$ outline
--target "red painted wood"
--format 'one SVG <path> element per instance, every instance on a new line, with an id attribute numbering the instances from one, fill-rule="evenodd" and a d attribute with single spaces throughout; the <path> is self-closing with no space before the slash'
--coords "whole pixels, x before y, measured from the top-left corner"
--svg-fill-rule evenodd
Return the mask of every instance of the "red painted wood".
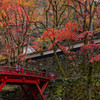
<path id="1" fill-rule="evenodd" d="M 6 83 L 6 80 L 5 80 L 1 83 L 0 88 L 0 92 Z"/>
<path id="2" fill-rule="evenodd" d="M 40 93 L 43 100 L 47 100 L 43 94 L 43 93 L 38 84 L 37 82 L 36 85 Z"/>
<path id="3" fill-rule="evenodd" d="M 35 100 L 39 100 L 38 99 L 35 93 L 36 93 L 37 89 L 36 87 L 34 91 L 30 85 L 29 84 L 29 88 Z"/>
<path id="4" fill-rule="evenodd" d="M 42 88 L 41 91 L 43 94 L 49 82 L 48 80 L 46 83 L 45 82 Z"/>
<path id="5" fill-rule="evenodd" d="M 34 97 L 35 100 L 38 100 L 37 96 L 35 94 L 37 90 L 38 90 L 43 100 L 46 100 L 45 96 L 43 94 L 50 80 L 55 79 L 56 79 L 56 74 L 53 74 L 52 75 L 49 73 L 47 73 L 43 74 L 42 72 L 30 70 L 31 69 L 22 69 L 20 68 L 19 70 L 14 67 L 2 66 L 0 66 L 0 84 L 1 82 L 0 88 L 0 92 L 6 83 L 8 84 L 12 84 L 21 85 L 21 87 L 27 98 L 27 100 L 29 100 L 29 98 L 27 92 L 29 91 L 25 91 L 24 87 L 22 86 L 25 84 L 27 84 L 29 87 L 29 89 Z M 36 85 L 35 90 L 32 90 L 31 84 L 32 85 L 34 84 Z M 39 84 L 42 84 L 40 83 L 44 83 L 42 88 L 40 88 Z M 53 77 L 51 76 L 53 75 Z"/>
<path id="6" fill-rule="evenodd" d="M 15 75 L 20 75 L 31 76 L 36 77 L 43 78 L 47 79 L 45 78 L 50 79 L 56 79 L 56 75 L 55 73 L 53 78 L 50 74 L 51 73 L 45 73 L 45 75 L 43 75 L 43 73 L 39 71 L 34 71 L 30 69 L 22 69 L 20 68 L 19 70 L 14 67 L 2 66 L 0 66 L 0 74 L 4 74 Z"/>

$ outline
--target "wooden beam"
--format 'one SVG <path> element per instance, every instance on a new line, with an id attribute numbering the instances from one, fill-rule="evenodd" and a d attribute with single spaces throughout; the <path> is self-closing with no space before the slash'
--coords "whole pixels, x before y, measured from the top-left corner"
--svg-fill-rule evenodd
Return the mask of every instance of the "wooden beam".
<path id="1" fill-rule="evenodd" d="M 1 83 L 0 88 L 0 92 L 2 89 L 5 85 L 7 81 L 5 80 Z"/>

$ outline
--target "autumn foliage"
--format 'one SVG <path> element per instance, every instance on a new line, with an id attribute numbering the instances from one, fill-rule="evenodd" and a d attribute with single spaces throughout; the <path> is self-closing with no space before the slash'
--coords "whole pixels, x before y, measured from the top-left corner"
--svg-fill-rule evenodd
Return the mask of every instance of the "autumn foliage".
<path id="1" fill-rule="evenodd" d="M 3 54 L 9 57 L 6 57 L 10 59 L 9 60 L 13 59 L 16 56 L 18 59 L 17 55 L 18 56 L 23 53 L 23 49 L 25 45 L 28 45 L 29 37 L 28 30 L 30 26 L 30 16 L 28 12 L 28 8 L 25 6 L 19 4 L 15 2 L 4 2 L 0 8 L 1 10 L 0 19 L 1 23 L 0 21 L 2 33 L 2 41 L 5 47 L 3 48 L 5 48 Z"/>
<path id="2" fill-rule="evenodd" d="M 68 24 L 67 22 L 64 29 L 56 30 L 57 29 L 52 29 L 48 28 L 47 31 L 45 31 L 41 37 L 41 40 L 42 38 L 45 42 L 46 39 L 49 39 L 51 42 L 49 49 L 52 49 L 54 45 L 55 47 L 56 45 L 56 49 L 61 48 L 59 49 L 63 50 L 64 53 L 67 53 L 69 50 L 71 53 L 70 49 L 74 48 L 70 46 L 76 41 L 82 41 L 84 38 L 87 32 L 88 34 L 87 38 L 89 39 L 92 37 L 92 32 L 94 31 L 88 31 L 82 32 L 83 30 L 81 25 L 79 24 L 81 23 L 73 22 L 71 23 L 69 20 Z M 92 40 L 89 40 L 88 44 L 87 45 L 83 45 L 80 49 L 79 55 L 82 55 L 80 54 L 84 55 L 89 54 L 89 58 L 92 59 L 94 58 L 92 57 L 95 57 L 94 49 L 97 49 L 97 51 L 100 50 L 100 45 L 98 44 L 91 44 L 90 41 Z M 66 46 L 63 45 L 63 43 L 66 43 Z M 99 60 L 100 58 L 96 58 Z M 83 33 L 78 33 L 81 32 Z M 99 57 L 98 55 L 97 57 Z"/>
<path id="3" fill-rule="evenodd" d="M 5 54 L 10 66 L 10 62 L 17 62 L 15 61 L 21 62 L 21 61 L 25 62 L 26 58 L 26 53 L 29 46 L 30 42 L 33 44 L 31 47 L 38 51 L 39 50 L 44 50 L 44 48 L 48 50 L 53 50 L 56 63 L 58 68 L 57 73 L 58 77 L 65 79 L 74 79 L 74 84 L 75 80 L 79 79 L 81 85 L 77 86 L 77 82 L 73 86 L 68 83 L 63 83 L 69 85 L 68 86 L 69 90 L 66 89 L 66 85 L 65 86 L 63 90 L 70 94 L 66 94 L 68 98 L 64 100 L 70 100 L 69 97 L 73 100 L 83 100 L 82 95 L 84 99 L 91 100 L 92 96 L 91 98 L 92 91 L 91 87 L 97 88 L 98 86 L 96 84 L 95 79 L 98 80 L 96 76 L 100 74 L 100 44 L 95 42 L 97 40 L 100 38 L 100 0 L 38 0 L 40 1 L 32 0 L 1 0 L 0 5 L 0 29 L 2 34 L 1 34 L 0 38 L 3 44 L 3 52 L 0 53 Z M 80 94 L 82 96 L 74 98 L 78 93 L 74 94 L 74 89 L 79 92 L 80 86 L 82 90 L 83 91 L 84 91 L 84 87 L 86 90 L 83 96 L 83 92 Z M 62 64 L 60 57 L 59 55 L 58 57 L 57 51 L 59 51 L 64 54 L 63 55 L 64 64 Z M 40 34 L 41 33 L 42 35 L 38 37 L 40 38 L 35 38 L 36 34 Z M 25 46 L 26 50 L 24 54 L 23 53 L 24 48 Z M 74 95 L 70 96 L 71 91 Z M 93 98 L 93 100 L 97 100 L 94 97 Z M 30 63 L 33 60 L 29 60 Z M 87 98 L 86 94 L 88 94 Z M 64 93 L 63 91 L 62 94 Z"/>
<path id="4" fill-rule="evenodd" d="M 74 82 L 76 81 L 76 86 L 75 83 L 74 83 L 73 84 L 69 90 L 66 90 L 66 88 L 69 88 L 70 84 L 72 81 L 68 84 L 69 83 L 65 83 L 68 85 L 67 87 L 64 82 L 65 88 L 65 91 L 70 92 L 66 97 L 69 100 L 68 97 L 75 98 L 77 98 L 78 93 L 76 94 L 74 94 L 76 90 L 77 91 L 83 91 L 88 93 L 87 96 L 84 92 L 80 93 L 80 95 L 84 95 L 82 98 L 83 99 L 84 97 L 91 100 L 90 98 L 92 98 L 91 93 L 94 93 L 98 96 L 94 96 L 95 98 L 99 98 L 98 93 L 97 91 L 93 92 L 94 91 L 90 91 L 91 89 L 95 90 L 95 86 L 97 90 L 97 85 L 95 85 L 99 82 L 94 80 L 96 79 L 97 80 L 96 74 L 97 75 L 98 75 L 100 70 L 100 44 L 96 44 L 95 41 L 98 37 L 99 35 L 100 37 L 100 32 L 97 32 L 95 29 L 93 30 L 88 30 L 88 28 L 84 30 L 83 24 L 80 22 L 73 20 L 75 21 L 68 21 L 63 29 L 47 28 L 47 29 L 43 34 L 41 37 L 41 40 L 45 41 L 44 42 L 48 40 L 50 41 L 48 45 L 50 45 L 49 46 L 48 50 L 53 50 L 54 52 L 55 58 L 57 62 L 60 75 L 61 76 L 68 79 L 74 77 Z M 61 50 L 63 52 L 65 60 L 65 66 L 62 65 L 60 61 L 60 57 L 56 54 L 57 50 Z M 81 84 L 79 86 L 77 85 L 79 80 L 80 80 Z M 70 91 L 71 88 L 72 90 L 72 86 L 74 91 L 74 92 Z M 96 27 L 99 25 L 97 24 L 94 26 Z M 78 76 L 81 79 L 77 79 Z M 72 93 L 72 95 L 68 95 L 71 93 Z M 80 96 L 79 98 L 81 98 L 82 97 Z M 74 96 L 74 97 L 72 96 L 73 94 Z M 97 33 L 96 35 L 96 31 Z M 97 35 L 97 37 L 95 36 Z M 75 76 L 76 78 L 75 80 Z M 95 79 L 93 78 L 95 77 Z M 84 81 L 85 79 L 85 83 Z M 98 87 L 99 89 L 99 86 Z M 81 90 L 80 89 L 81 87 Z M 63 91 L 62 92 L 63 94 Z"/>

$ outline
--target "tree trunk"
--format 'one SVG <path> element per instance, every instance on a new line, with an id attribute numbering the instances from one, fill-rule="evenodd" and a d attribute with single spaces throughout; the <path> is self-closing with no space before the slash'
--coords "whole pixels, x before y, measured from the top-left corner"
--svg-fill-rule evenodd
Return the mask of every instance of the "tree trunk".
<path id="1" fill-rule="evenodd" d="M 92 68 L 93 70 L 92 65 L 90 65 L 89 67 L 88 78 L 87 83 L 88 87 L 88 91 L 87 89 L 88 93 L 88 100 L 92 100 L 91 94 L 92 94 L 91 88 L 92 80 Z"/>
<path id="2" fill-rule="evenodd" d="M 58 64 L 60 72 L 61 72 L 63 78 L 66 78 L 66 75 L 61 64 L 57 55 L 55 47 L 53 47 L 54 51 L 54 55 Z"/>

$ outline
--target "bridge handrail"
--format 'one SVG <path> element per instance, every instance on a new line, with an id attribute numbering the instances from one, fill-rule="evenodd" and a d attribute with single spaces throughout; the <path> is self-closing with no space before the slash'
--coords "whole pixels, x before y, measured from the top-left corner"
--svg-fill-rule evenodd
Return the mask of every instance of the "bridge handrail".
<path id="1" fill-rule="evenodd" d="M 25 69 L 19 68 L 18 68 L 10 66 L 0 66 L 0 73 L 4 73 L 15 74 L 13 73 L 23 75 L 31 76 L 40 77 L 38 76 L 51 79 L 56 79 L 56 74 L 44 73 L 39 71 L 35 71 L 30 69 L 23 68 Z"/>

